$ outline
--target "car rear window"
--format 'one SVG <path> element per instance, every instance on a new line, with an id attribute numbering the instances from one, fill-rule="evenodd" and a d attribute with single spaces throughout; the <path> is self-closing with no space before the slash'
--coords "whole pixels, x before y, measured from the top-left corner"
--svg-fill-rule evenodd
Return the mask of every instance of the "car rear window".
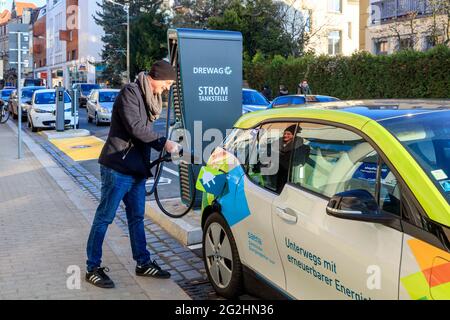
<path id="1" fill-rule="evenodd" d="M 246 105 L 256 105 L 265 106 L 269 105 L 269 103 L 265 98 L 264 96 L 257 92 L 248 91 L 244 91 L 243 94 L 243 104 Z"/>
<path id="2" fill-rule="evenodd" d="M 292 100 L 292 104 L 295 105 L 301 105 L 305 104 L 305 97 L 293 97 Z"/>
<path id="3" fill-rule="evenodd" d="M 9 98 L 13 90 L 3 90 L 1 93 L 2 98 Z"/>
<path id="4" fill-rule="evenodd" d="M 291 100 L 291 97 L 280 97 L 274 100 L 273 105 L 275 107 L 285 107 L 289 105 Z"/>
<path id="5" fill-rule="evenodd" d="M 100 86 L 96 84 L 83 84 L 79 87 L 81 87 L 81 91 L 84 93 L 91 93 L 89 92 L 95 89 L 100 89 Z"/>

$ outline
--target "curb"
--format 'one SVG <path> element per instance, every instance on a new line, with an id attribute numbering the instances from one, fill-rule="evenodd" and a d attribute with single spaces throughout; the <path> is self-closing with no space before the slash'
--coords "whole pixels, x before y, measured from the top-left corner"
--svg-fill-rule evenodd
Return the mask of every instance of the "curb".
<path id="1" fill-rule="evenodd" d="M 186 246 L 201 244 L 203 235 L 201 228 L 200 216 L 201 216 L 199 212 L 192 211 L 186 216 L 181 219 L 176 219 L 168 217 L 160 210 L 155 201 L 148 201 L 146 204 L 146 215 L 168 232 L 172 236 Z"/>
<path id="2" fill-rule="evenodd" d="M 63 132 L 57 132 L 56 130 L 46 131 L 42 131 L 41 134 L 49 140 L 56 139 L 65 139 L 69 138 L 86 137 L 91 135 L 91 134 L 89 130 L 81 129 L 77 129 L 75 130 L 67 130 Z"/>

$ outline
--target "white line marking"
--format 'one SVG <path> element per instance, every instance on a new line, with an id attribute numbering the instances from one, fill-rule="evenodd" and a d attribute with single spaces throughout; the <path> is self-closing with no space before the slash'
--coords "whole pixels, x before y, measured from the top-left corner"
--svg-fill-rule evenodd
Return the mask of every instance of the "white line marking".
<path id="1" fill-rule="evenodd" d="M 169 173 L 178 177 L 179 177 L 179 173 L 175 171 L 165 167 L 163 167 L 163 170 Z"/>

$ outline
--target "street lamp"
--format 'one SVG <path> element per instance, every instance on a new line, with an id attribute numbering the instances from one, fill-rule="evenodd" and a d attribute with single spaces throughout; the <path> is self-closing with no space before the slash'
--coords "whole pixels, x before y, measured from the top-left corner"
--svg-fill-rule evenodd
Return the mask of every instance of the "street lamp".
<path id="1" fill-rule="evenodd" d="M 127 15 L 127 59 L 127 80 L 129 84 L 131 82 L 130 69 L 130 5 L 129 3 L 123 4 L 118 3 L 112 0 L 104 0 L 106 1 L 116 5 L 121 6 L 126 13 Z"/>

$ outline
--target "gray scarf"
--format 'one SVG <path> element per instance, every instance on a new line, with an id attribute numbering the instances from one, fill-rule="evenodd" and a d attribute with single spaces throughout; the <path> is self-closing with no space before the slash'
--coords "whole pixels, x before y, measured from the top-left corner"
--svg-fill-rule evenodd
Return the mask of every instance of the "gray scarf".
<path id="1" fill-rule="evenodd" d="M 140 88 L 144 94 L 144 101 L 147 108 L 149 112 L 149 120 L 152 122 L 156 121 L 159 118 L 162 111 L 162 99 L 161 95 L 154 94 L 150 83 L 148 77 L 145 72 L 141 72 L 138 76 L 138 84 Z"/>

